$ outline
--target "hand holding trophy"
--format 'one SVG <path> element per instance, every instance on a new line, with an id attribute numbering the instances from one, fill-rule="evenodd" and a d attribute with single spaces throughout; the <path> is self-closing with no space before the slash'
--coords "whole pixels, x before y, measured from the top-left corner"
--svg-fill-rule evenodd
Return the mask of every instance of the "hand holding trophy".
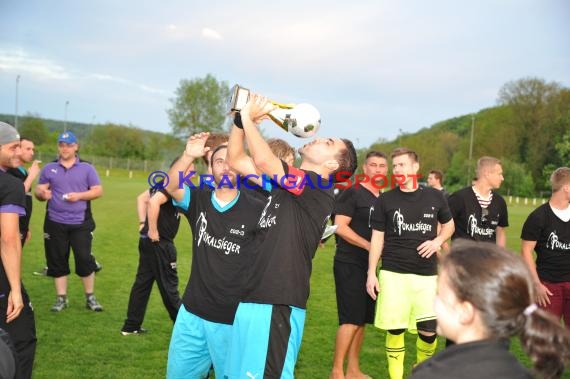
<path id="1" fill-rule="evenodd" d="M 320 126 L 320 113 L 314 106 L 305 103 L 297 104 L 286 104 L 278 103 L 274 101 L 269 101 L 278 108 L 268 113 L 271 120 L 284 130 L 291 133 L 296 136 L 302 138 L 308 138 L 314 136 L 317 132 Z M 249 99 L 251 91 L 236 84 L 231 91 L 231 95 L 228 106 L 228 113 L 233 112 L 239 112 L 245 105 Z"/>

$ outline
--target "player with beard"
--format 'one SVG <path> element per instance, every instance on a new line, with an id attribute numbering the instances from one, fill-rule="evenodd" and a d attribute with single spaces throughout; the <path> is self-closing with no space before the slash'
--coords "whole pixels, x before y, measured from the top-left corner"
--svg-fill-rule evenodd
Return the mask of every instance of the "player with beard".
<path id="1" fill-rule="evenodd" d="M 436 325 L 436 316 L 433 310 L 433 302 L 436 294 L 437 274 L 437 253 L 442 245 L 453 233 L 454 223 L 445 198 L 439 190 L 418 186 L 417 181 L 417 174 L 419 170 L 419 158 L 414 151 L 404 148 L 397 148 L 392 154 L 393 175 L 401 182 L 400 186 L 382 194 L 377 200 L 371 217 L 372 233 L 369 254 L 368 276 L 366 286 L 368 294 L 374 299 L 378 298 L 374 325 L 378 328 L 386 330 L 386 352 L 390 379 L 403 378 L 405 349 L 404 334 L 406 329 L 413 333 L 418 332 L 416 362 L 420 363 L 434 354 L 437 342 Z M 382 261 L 380 271 L 376 273 L 380 257 Z M 438 232 L 438 222 L 442 225 Z"/>
<path id="2" fill-rule="evenodd" d="M 250 94 L 250 100 L 236 116 L 228 145 L 228 157 L 231 166 L 239 173 L 245 175 L 262 173 L 272 178 L 277 178 L 278 185 L 272 188 L 258 225 L 263 229 L 249 273 L 245 295 L 239 305 L 233 329 L 228 371 L 228 378 L 262 377 L 266 378 L 293 377 L 295 364 L 300 348 L 304 325 L 312 265 L 312 259 L 334 207 L 334 198 L 331 180 L 339 170 L 351 176 L 356 166 L 356 154 L 351 141 L 335 138 L 318 138 L 305 145 L 299 150 L 302 160 L 299 169 L 277 158 L 256 127 L 276 107 L 266 99 L 255 94 Z M 250 157 L 245 151 L 245 141 L 249 149 Z"/>
<path id="3" fill-rule="evenodd" d="M 165 188 L 188 219 L 192 230 L 193 242 L 191 273 L 174 326 L 168 354 L 167 378 L 205 378 L 213 362 L 216 377 L 222 378 L 236 309 L 244 289 L 247 268 L 250 264 L 250 256 L 253 252 L 254 237 L 258 230 L 257 223 L 264 204 L 260 200 L 237 188 L 236 175 L 229 167 L 226 161 L 227 146 L 219 145 L 211 155 L 210 162 L 215 183 L 214 187 L 197 188 L 190 183 L 182 182 L 183 174 L 195 160 L 205 155 L 210 150 L 205 145 L 209 133 L 199 133 L 190 137 L 183 154 L 169 171 L 170 182 Z"/>
<path id="4" fill-rule="evenodd" d="M 25 193 L 22 181 L 6 173 L 7 168 L 13 168 L 15 163 L 14 159 L 20 152 L 20 137 L 14 127 L 0 121 L 0 257 L 0 328 L 5 330 L 8 334 L 16 352 L 16 378 L 31 378 L 36 347 L 36 334 L 34 313 L 30 300 L 21 280 L 21 242 L 19 236 L 19 216 L 25 215 Z"/>

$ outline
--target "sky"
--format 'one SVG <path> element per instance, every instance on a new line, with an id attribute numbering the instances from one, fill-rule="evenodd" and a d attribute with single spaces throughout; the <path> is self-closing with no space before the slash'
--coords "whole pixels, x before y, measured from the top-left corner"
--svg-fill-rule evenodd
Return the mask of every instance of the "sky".
<path id="1" fill-rule="evenodd" d="M 254 0 L 224 1 L 167 0 L 163 1 L 117 0 L 82 1 L 0 0 L 0 113 L 15 114 L 35 114 L 48 118 L 86 123 L 119 123 L 162 132 L 171 132 L 167 113 L 181 80 L 202 78 L 209 74 L 231 86 L 237 83 L 281 103 L 310 103 L 320 111 L 322 124 L 318 136 L 349 138 L 359 147 L 367 147 L 381 138 L 390 140 L 446 119 L 472 113 L 496 105 L 498 92 L 505 83 L 526 77 L 536 77 L 570 86 L 570 0 L 487 0 L 473 1 L 439 0 L 266 1 Z M 304 142 L 267 121 L 262 124 L 266 136 L 283 138 L 297 147 Z"/>

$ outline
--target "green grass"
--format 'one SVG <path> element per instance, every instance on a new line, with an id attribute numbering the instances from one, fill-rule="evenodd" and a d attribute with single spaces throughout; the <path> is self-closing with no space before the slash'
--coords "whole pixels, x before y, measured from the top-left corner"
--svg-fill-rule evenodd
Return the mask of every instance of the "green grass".
<path id="1" fill-rule="evenodd" d="M 45 205 L 35 201 L 32 222 L 32 241 L 24 248 L 23 267 L 23 279 L 35 308 L 38 343 L 33 378 L 164 378 L 168 347 L 172 326 L 155 287 L 148 307 L 144 325 L 150 332 L 143 336 L 121 336 L 119 332 L 125 317 L 130 288 L 133 282 L 138 260 L 138 224 L 135 199 L 138 194 L 147 188 L 146 175 L 136 172 L 131 180 L 124 171 L 113 170 L 110 177 L 102 177 L 105 196 L 93 202 L 94 214 L 97 226 L 92 250 L 104 267 L 96 278 L 96 295 L 105 309 L 101 314 L 86 310 L 81 282 L 75 274 L 70 275 L 68 293 L 70 307 L 60 313 L 51 313 L 49 309 L 55 299 L 53 279 L 33 276 L 32 272 L 42 268 L 45 262 L 42 235 L 42 228 Z M 296 372 L 298 378 L 327 378 L 331 367 L 336 331 L 338 326 L 332 269 L 334 248 L 330 239 L 326 246 L 318 251 L 314 261 L 311 292 L 303 341 Z M 362 370 L 377 379 L 387 377 L 384 354 L 384 333 L 368 325 L 361 358 Z M 190 270 L 191 248 L 190 229 L 183 219 L 176 243 L 178 252 L 180 291 L 184 291 Z M 508 241 L 509 246 L 517 252 L 522 223 L 533 206 L 509 206 L 511 224 Z M 406 365 L 410 368 L 415 358 L 415 339 L 408 335 L 406 342 L 409 352 L 406 357 Z M 516 343 L 514 348 L 528 365 Z"/>

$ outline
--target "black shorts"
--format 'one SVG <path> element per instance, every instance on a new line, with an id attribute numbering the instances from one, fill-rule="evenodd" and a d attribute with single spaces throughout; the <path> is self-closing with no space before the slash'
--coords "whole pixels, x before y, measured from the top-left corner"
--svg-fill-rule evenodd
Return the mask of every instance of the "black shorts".
<path id="1" fill-rule="evenodd" d="M 77 225 L 69 224 L 64 224 L 52 221 L 46 217 L 44 225 L 44 242 L 46 259 L 48 267 L 47 275 L 53 277 L 58 277 L 65 276 L 70 274 L 69 262 L 70 248 L 73 250 L 75 261 L 75 271 L 78 276 L 83 277 L 88 276 L 95 271 L 96 267 L 95 258 L 91 255 L 92 239 L 92 233 L 95 228 L 95 224 L 92 219 L 88 219 L 82 224 Z"/>
<path id="2" fill-rule="evenodd" d="M 367 323 L 372 324 L 374 319 L 375 302 L 368 294 L 366 290 L 367 270 L 360 266 L 355 264 L 334 260 L 334 265 L 333 267 L 334 273 L 339 324 L 350 324 L 362 326 Z"/>

